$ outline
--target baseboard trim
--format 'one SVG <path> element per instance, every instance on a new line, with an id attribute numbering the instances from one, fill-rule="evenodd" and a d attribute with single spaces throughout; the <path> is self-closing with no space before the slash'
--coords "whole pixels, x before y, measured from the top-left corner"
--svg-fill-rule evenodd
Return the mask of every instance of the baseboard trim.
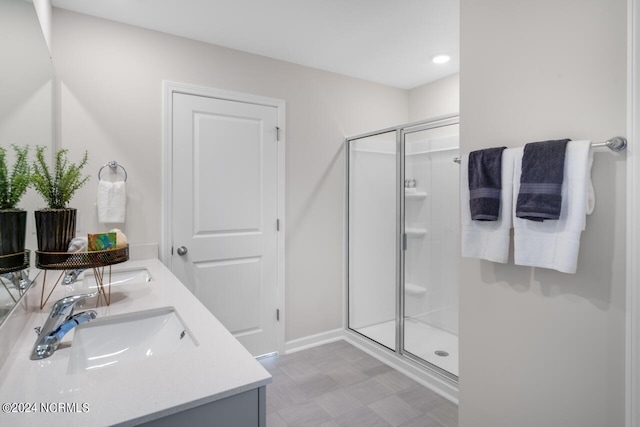
<path id="1" fill-rule="evenodd" d="M 289 354 L 315 347 L 321 345 L 344 339 L 344 330 L 340 328 L 324 332 L 293 340 L 285 342 L 285 354 Z"/>

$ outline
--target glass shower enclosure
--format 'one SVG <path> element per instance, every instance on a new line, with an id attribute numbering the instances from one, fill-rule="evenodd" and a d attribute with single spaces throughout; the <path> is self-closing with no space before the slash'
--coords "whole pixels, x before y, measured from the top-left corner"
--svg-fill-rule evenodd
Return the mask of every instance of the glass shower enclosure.
<path id="1" fill-rule="evenodd" d="M 459 165 L 454 161 L 459 157 L 458 116 L 446 117 L 372 132 L 347 139 L 348 195 L 347 279 L 348 283 L 348 328 L 404 357 L 408 358 L 449 379 L 457 380 L 458 370 L 459 206 Z"/>

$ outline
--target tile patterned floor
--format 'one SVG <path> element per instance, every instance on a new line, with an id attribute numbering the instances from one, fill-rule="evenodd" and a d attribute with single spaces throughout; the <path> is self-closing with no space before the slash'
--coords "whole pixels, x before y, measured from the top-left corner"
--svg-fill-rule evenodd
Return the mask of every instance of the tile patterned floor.
<path id="1" fill-rule="evenodd" d="M 299 427 L 308 426 L 331 427 L 458 427 L 458 413 L 457 406 L 345 341 L 339 341 L 288 355 L 266 358 L 259 361 L 273 375 L 273 383 L 267 387 L 267 427 Z"/>

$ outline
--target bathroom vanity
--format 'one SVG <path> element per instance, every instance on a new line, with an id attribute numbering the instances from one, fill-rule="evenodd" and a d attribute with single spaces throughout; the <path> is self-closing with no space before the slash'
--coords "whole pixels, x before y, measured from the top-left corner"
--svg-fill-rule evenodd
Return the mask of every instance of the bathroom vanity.
<path id="1" fill-rule="evenodd" d="M 42 288 L 42 275 L 17 304 L 7 304 L 9 295 L 0 299 L 0 310 L 13 310 L 0 326 L 0 426 L 44 425 L 48 426 L 163 425 L 265 426 L 265 388 L 272 378 L 222 325 L 175 277 L 159 260 L 130 261 L 113 267 L 112 272 L 147 269 L 153 279 L 148 282 L 122 272 L 128 279 L 123 281 L 114 276 L 109 306 L 97 305 L 94 297 L 76 305 L 75 313 L 94 309 L 97 313 L 96 320 L 82 325 L 66 334 L 54 354 L 42 360 L 29 360 L 37 336 L 33 329 L 43 326 L 55 301 L 67 296 L 95 291 L 95 281 L 90 277 L 68 286 L 58 285 L 43 309 L 39 308 Z M 54 147 L 55 89 L 55 71 L 33 3 L 19 0 L 1 0 L 0 5 L 0 50 L 3 58 L 2 98 L 0 102 L 0 142 L 4 147 L 11 143 Z M 34 192 L 25 196 L 20 207 L 31 212 L 41 207 L 41 198 Z M 133 351 L 120 343 L 135 344 L 149 338 L 144 335 L 154 335 L 148 351 Z M 27 229 L 27 247 L 36 248 L 35 230 Z M 74 343 L 77 331 L 86 336 Z M 104 321 L 111 316 L 120 316 L 118 321 Z M 179 340 L 179 345 L 172 345 L 171 339 Z M 31 278 L 39 271 L 31 268 Z M 57 276 L 49 273 L 49 282 Z M 47 294 L 52 286 L 51 281 L 46 288 Z"/>
<path id="2" fill-rule="evenodd" d="M 42 283 L 41 277 L 29 290 L 27 308 L 24 327 L 15 346 L 0 370 L 0 424 L 15 426 L 37 425 L 64 426 L 108 425 L 133 426 L 213 425 L 227 427 L 266 426 L 266 385 L 271 382 L 271 376 L 222 325 L 159 260 L 129 261 L 112 268 L 113 275 L 125 280 L 114 280 L 111 289 L 111 305 L 97 304 L 97 298 L 89 298 L 76 304 L 75 313 L 95 309 L 98 318 L 70 330 L 52 356 L 41 360 L 29 360 L 36 337 L 35 328 L 43 325 L 55 301 L 66 296 L 96 291 L 96 281 L 87 272 L 84 279 L 70 285 L 58 285 L 42 311 L 38 306 Z M 145 268 L 152 280 L 146 282 Z"/>

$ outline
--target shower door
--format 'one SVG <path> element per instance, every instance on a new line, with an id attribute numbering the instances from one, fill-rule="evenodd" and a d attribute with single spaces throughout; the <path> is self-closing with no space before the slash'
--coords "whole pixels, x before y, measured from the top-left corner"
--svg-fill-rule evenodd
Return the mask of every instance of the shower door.
<path id="1" fill-rule="evenodd" d="M 458 376 L 459 217 L 459 165 L 453 161 L 459 156 L 458 124 L 456 120 L 406 129 L 402 131 L 404 203 L 401 207 L 404 228 L 403 241 L 404 256 L 401 281 L 403 285 L 401 297 L 402 353 L 427 363 L 447 376 Z"/>
<path id="2" fill-rule="evenodd" d="M 378 343 L 397 354 L 427 367 L 430 371 L 455 382 L 458 374 L 459 190 L 459 166 L 453 160 L 459 156 L 457 115 L 420 123 L 396 127 L 347 139 L 348 197 L 347 203 L 348 229 L 347 237 L 348 325 L 350 330 Z"/>

